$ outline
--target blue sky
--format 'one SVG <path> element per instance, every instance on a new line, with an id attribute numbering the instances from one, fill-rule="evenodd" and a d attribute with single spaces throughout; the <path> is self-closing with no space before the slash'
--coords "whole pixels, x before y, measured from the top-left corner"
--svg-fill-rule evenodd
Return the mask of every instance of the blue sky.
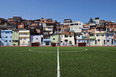
<path id="1" fill-rule="evenodd" d="M 63 22 L 64 19 L 70 18 L 74 21 L 80 21 L 84 22 L 84 23 L 88 21 L 90 17 L 91 18 L 100 17 L 100 19 L 115 21 L 116 23 L 116 8 L 115 3 L 116 5 L 116 0 L 0 0 L 0 18 L 11 18 L 13 16 L 20 16 L 24 19 L 38 19 L 42 17 L 47 18 L 53 18 L 53 20 L 57 20 L 58 21 Z"/>

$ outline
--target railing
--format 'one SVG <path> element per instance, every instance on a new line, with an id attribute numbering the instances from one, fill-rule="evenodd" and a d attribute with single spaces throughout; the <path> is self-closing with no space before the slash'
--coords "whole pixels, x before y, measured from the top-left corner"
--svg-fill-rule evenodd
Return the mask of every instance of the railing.
<path id="1" fill-rule="evenodd" d="M 1 38 L 0 38 L 2 43 L 4 44 L 5 41 Z"/>
<path id="2" fill-rule="evenodd" d="M 106 31 L 95 31 L 95 33 L 106 33 Z"/>
<path id="3" fill-rule="evenodd" d="M 30 35 L 19 35 L 19 37 L 30 37 Z"/>
<path id="4" fill-rule="evenodd" d="M 95 36 L 90 36 L 89 39 L 95 39 Z"/>

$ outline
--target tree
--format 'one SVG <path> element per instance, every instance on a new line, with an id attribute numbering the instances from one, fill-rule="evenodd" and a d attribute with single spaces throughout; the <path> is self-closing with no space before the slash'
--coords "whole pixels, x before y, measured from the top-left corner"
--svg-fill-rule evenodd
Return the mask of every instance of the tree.
<path id="1" fill-rule="evenodd" d="M 93 19 L 91 17 L 88 23 L 90 23 L 88 24 L 93 23 Z"/>

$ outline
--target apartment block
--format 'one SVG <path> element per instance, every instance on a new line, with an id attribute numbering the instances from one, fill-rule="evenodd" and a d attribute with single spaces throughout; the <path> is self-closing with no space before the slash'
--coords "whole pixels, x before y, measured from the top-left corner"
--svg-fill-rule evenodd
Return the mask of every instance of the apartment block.
<path id="1" fill-rule="evenodd" d="M 1 42 L 1 46 L 10 46 L 12 41 L 12 30 L 1 30 L 1 36 L 0 40 Z"/>
<path id="2" fill-rule="evenodd" d="M 30 30 L 19 30 L 19 45 L 22 46 L 30 46 Z"/>

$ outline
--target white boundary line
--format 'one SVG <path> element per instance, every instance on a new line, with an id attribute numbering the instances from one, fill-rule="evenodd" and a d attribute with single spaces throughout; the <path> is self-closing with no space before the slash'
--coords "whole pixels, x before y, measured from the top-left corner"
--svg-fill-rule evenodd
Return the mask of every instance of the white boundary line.
<path id="1" fill-rule="evenodd" d="M 85 50 L 82 51 L 88 51 L 88 49 L 86 47 Z"/>
<path id="2" fill-rule="evenodd" d="M 60 77 L 60 68 L 59 55 L 59 47 L 57 47 L 57 77 Z"/>

